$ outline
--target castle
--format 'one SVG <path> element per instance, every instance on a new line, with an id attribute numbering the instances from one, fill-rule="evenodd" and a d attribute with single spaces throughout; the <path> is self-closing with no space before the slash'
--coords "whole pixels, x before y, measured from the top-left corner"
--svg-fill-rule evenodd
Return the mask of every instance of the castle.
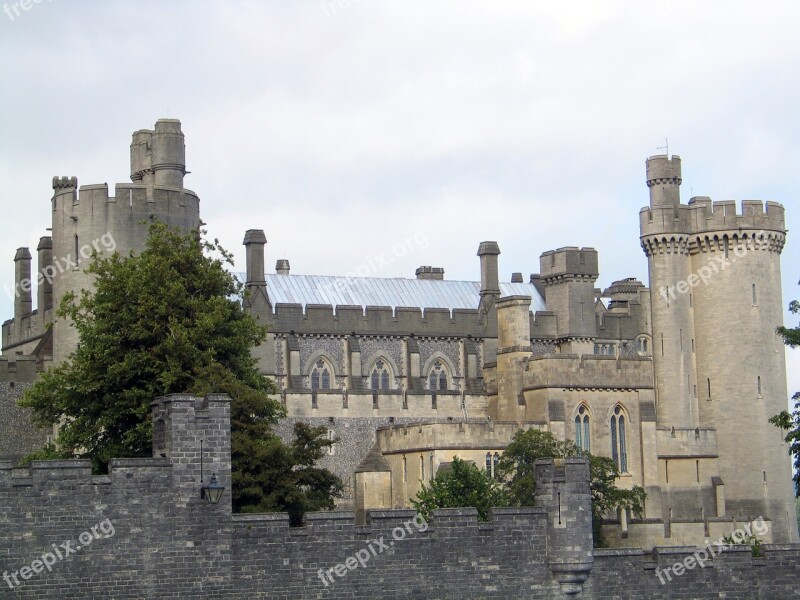
<path id="1" fill-rule="evenodd" d="M 567 247 L 542 253 L 538 273 L 499 281 L 499 243 L 484 240 L 478 247 L 480 281 L 448 281 L 440 267 L 420 266 L 414 279 L 292 275 L 288 260 L 278 260 L 275 273 L 266 273 L 266 233 L 256 229 L 245 232 L 247 309 L 270 330 L 266 342 L 254 350 L 263 373 L 276 381 L 289 416 L 279 426 L 285 436 L 298 419 L 326 427 L 336 442 L 322 463 L 350 483 L 340 508 L 355 510 L 362 522 L 370 509 L 400 508 L 455 455 L 481 465 L 489 474 L 515 432 L 522 428 L 542 428 L 595 454 L 612 457 L 621 472 L 620 487 L 643 486 L 648 494 L 643 519 L 627 514 L 610 515 L 604 529 L 612 545 L 642 547 L 707 543 L 760 516 L 770 525 L 765 541 L 796 542 L 798 536 L 787 449 L 768 418 L 786 408 L 787 394 L 783 345 L 774 328 L 782 322 L 780 256 L 785 240 L 784 208 L 773 202 L 717 202 L 701 196 L 680 203 L 681 164 L 678 156 L 654 156 L 647 160 L 646 180 L 651 202 L 640 211 L 641 242 L 649 265 L 650 288 L 633 279 L 618 280 L 605 290 L 596 289 L 598 258 L 596 249 Z M 183 187 L 185 168 L 184 138 L 178 120 L 158 120 L 154 130 L 135 131 L 131 148 L 131 184 L 118 184 L 112 197 L 105 185 L 80 186 L 75 177 L 53 179 L 52 234 L 38 242 L 38 273 L 32 277 L 32 256 L 26 247 L 16 252 L 14 317 L 3 324 L 0 372 L 0 455 L 20 456 L 42 442 L 46 433 L 34 430 L 13 401 L 41 370 L 64 360 L 78 341 L 68 323 L 53 318 L 53 307 L 66 292 L 91 286 L 80 264 L 92 251 L 125 253 L 143 248 L 148 223 L 155 220 L 190 229 L 200 224 L 198 196 Z M 31 280 L 37 282 L 37 309 L 33 310 Z"/>

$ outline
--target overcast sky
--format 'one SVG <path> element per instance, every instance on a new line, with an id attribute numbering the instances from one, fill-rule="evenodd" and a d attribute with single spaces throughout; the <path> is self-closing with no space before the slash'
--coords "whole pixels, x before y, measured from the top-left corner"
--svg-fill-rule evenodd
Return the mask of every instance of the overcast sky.
<path id="1" fill-rule="evenodd" d="M 264 228 L 268 239 L 267 264 L 271 270 L 277 258 L 289 258 L 293 274 L 344 274 L 359 269 L 380 277 L 412 277 L 418 265 L 443 266 L 447 279 L 479 279 L 477 248 L 482 239 L 499 242 L 501 279 L 538 271 L 538 257 L 543 251 L 569 245 L 595 247 L 600 251 L 600 287 L 630 275 L 646 281 L 647 263 L 638 241 L 638 210 L 649 202 L 643 162 L 669 139 L 669 151 L 683 157 L 683 199 L 706 194 L 716 200 L 766 199 L 785 204 L 790 237 L 783 254 L 784 303 L 799 297 L 800 152 L 800 35 L 800 3 L 739 1 L 519 2 L 324 0 L 281 2 L 203 2 L 42 0 L 25 10 L 9 0 L 0 16 L 0 119 L 0 289 L 13 284 L 13 257 L 17 246 L 35 246 L 49 225 L 52 175 L 77 175 L 80 184 L 129 182 L 129 144 L 133 130 L 152 127 L 159 117 L 180 118 L 187 138 L 187 186 L 198 193 L 209 234 L 235 253 L 238 270 L 244 270 L 242 239 L 246 228 Z M 789 355 L 789 390 L 800 390 L 800 350 Z M 12 300 L 0 292 L 0 321 L 13 316 Z"/>

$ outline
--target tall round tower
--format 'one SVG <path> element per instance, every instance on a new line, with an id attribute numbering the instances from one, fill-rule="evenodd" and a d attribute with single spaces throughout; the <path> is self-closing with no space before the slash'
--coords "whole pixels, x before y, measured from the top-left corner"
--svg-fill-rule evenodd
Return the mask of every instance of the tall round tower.
<path id="1" fill-rule="evenodd" d="M 680 208 L 681 161 L 679 157 L 653 156 L 646 161 L 647 184 L 650 189 L 650 207 L 642 209 L 640 216 L 641 243 L 648 259 L 652 312 L 652 349 L 655 375 L 657 416 L 659 423 L 679 427 L 695 427 L 699 423 L 697 400 L 693 393 L 696 384 L 695 363 L 690 341 L 694 338 L 694 320 L 691 308 L 692 298 L 682 290 L 691 273 L 691 261 L 689 253 L 690 238 L 684 213 Z"/>
<path id="2" fill-rule="evenodd" d="M 688 205 L 697 214 L 692 235 L 692 268 L 701 280 L 693 289 L 700 424 L 716 427 L 720 475 L 726 487 L 726 510 L 732 516 L 767 515 L 772 519 L 776 541 L 797 541 L 796 513 L 792 498 L 789 457 L 780 431 L 768 422 L 769 418 L 787 408 L 785 349 L 775 330 L 783 321 L 780 255 L 785 242 L 784 208 L 774 202 L 743 201 L 741 214 L 737 214 L 735 202 L 715 202 L 702 199 Z"/>
<path id="3" fill-rule="evenodd" d="M 678 157 L 655 156 L 647 160 L 647 183 L 650 190 L 650 206 L 640 212 L 641 239 L 650 268 L 654 370 L 655 368 L 658 429 L 698 427 L 714 430 L 719 476 L 724 487 L 724 512 L 726 517 L 764 517 L 772 520 L 775 542 L 797 541 L 798 533 L 792 490 L 790 459 L 780 431 L 767 421 L 788 406 L 784 346 L 774 330 L 782 323 L 783 307 L 781 289 L 780 255 L 785 242 L 784 208 L 775 202 L 743 201 L 741 214 L 733 201 L 713 202 L 707 197 L 692 198 L 686 206 L 679 203 L 680 163 Z"/>
<path id="4" fill-rule="evenodd" d="M 108 255 L 116 251 L 124 255 L 142 250 L 147 240 L 149 224 L 158 221 L 188 230 L 199 226 L 199 199 L 195 193 L 183 187 L 185 168 L 185 146 L 180 121 L 163 119 L 157 122 L 154 130 L 139 130 L 134 133 L 131 145 L 131 184 L 116 184 L 114 195 L 110 197 L 107 184 L 78 186 L 77 178 L 57 177 L 53 178 L 52 219 L 52 252 L 54 272 L 52 289 L 54 306 L 58 306 L 64 294 L 71 291 L 77 294 L 83 289 L 92 289 L 92 278 L 85 273 L 93 251 Z M 53 355 L 54 364 L 59 364 L 73 351 L 77 343 L 77 334 L 69 323 L 59 319 L 54 322 Z"/>

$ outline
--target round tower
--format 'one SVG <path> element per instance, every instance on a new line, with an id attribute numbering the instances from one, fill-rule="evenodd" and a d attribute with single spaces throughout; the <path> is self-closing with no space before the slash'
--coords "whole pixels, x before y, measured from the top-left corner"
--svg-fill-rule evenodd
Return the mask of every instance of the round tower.
<path id="1" fill-rule="evenodd" d="M 77 178 L 57 177 L 53 178 L 52 219 L 52 257 L 54 273 L 52 280 L 53 305 L 57 308 L 66 292 L 79 293 L 81 289 L 92 289 L 92 278 L 85 273 L 93 252 L 109 255 L 116 251 L 124 256 L 143 249 L 147 240 L 149 224 L 157 221 L 188 230 L 199 227 L 199 199 L 195 193 L 182 187 L 185 170 L 184 145 L 180 122 L 176 120 L 158 120 L 154 130 L 140 130 L 134 133 L 131 148 L 131 178 L 133 183 L 115 185 L 114 194 L 110 196 L 107 183 L 78 187 Z M 54 322 L 53 355 L 54 365 L 63 361 L 77 346 L 77 334 L 68 322 L 58 319 Z"/>
<path id="2" fill-rule="evenodd" d="M 702 217 L 695 220 L 700 226 L 692 236 L 692 270 L 701 280 L 692 290 L 695 321 L 698 392 L 701 424 L 716 427 L 720 475 L 725 485 L 726 509 L 729 516 L 764 516 L 773 520 L 774 541 L 779 542 L 797 541 L 796 514 L 792 494 L 790 461 L 781 431 L 768 422 L 769 418 L 787 408 L 787 393 L 784 344 L 774 329 L 783 323 L 783 308 L 780 257 L 785 241 L 784 208 L 773 202 L 744 201 L 739 215 L 733 202 L 704 202 L 693 209 Z"/>
<path id="3" fill-rule="evenodd" d="M 680 205 L 681 162 L 677 155 L 670 158 L 664 155 L 651 157 L 646 162 L 647 184 L 650 189 L 650 207 L 642 209 L 640 216 L 641 243 L 647 257 L 651 292 L 652 344 L 656 390 L 656 406 L 659 426 L 696 427 L 699 419 L 696 399 L 694 393 L 696 378 L 692 340 L 694 336 L 694 319 L 691 307 L 692 299 L 684 287 L 692 271 L 689 249 L 690 239 L 687 216 Z"/>

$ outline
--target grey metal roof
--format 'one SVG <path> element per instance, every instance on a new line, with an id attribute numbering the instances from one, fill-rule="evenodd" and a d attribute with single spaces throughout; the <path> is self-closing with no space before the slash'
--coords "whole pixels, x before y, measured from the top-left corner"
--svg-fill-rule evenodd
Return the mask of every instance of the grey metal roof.
<path id="1" fill-rule="evenodd" d="M 300 275 L 267 273 L 265 277 L 271 303 L 312 304 L 346 305 L 431 308 L 464 309 L 477 309 L 480 301 L 480 282 L 443 280 L 428 280 L 397 278 L 350 278 L 342 276 Z M 531 311 L 546 310 L 544 299 L 531 283 L 500 283 L 501 296 L 526 295 L 532 298 Z M 235 274 L 241 281 L 245 281 L 245 273 Z"/>

